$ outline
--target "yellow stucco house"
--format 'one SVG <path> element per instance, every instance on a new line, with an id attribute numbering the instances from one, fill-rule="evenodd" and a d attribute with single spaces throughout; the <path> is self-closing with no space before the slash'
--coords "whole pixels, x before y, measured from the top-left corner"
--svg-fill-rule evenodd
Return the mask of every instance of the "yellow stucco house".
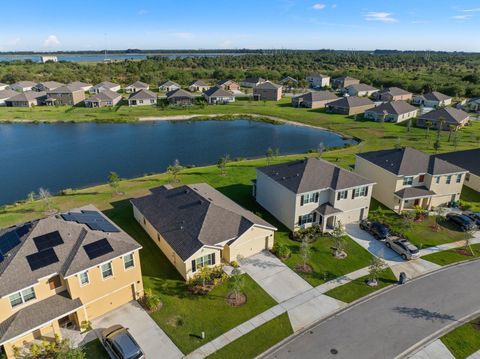
<path id="1" fill-rule="evenodd" d="M 79 331 L 83 322 L 87 322 L 119 306 L 143 296 L 143 285 L 141 273 L 139 253 L 141 246 L 93 206 L 89 205 L 63 214 L 51 216 L 12 227 L 0 230 L 0 345 L 9 359 L 14 356 L 14 347 L 22 350 L 32 343 L 52 339 L 57 335 L 61 337 L 65 330 Z"/>

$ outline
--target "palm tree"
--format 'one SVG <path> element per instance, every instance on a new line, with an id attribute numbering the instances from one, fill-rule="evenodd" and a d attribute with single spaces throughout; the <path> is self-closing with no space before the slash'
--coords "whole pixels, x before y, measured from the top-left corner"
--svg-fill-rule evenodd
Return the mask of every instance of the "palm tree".
<path id="1" fill-rule="evenodd" d="M 425 123 L 426 129 L 427 129 L 426 134 L 426 138 L 430 141 L 429 135 L 430 129 L 432 126 L 432 122 L 429 120 L 428 119 Z"/>
<path id="2" fill-rule="evenodd" d="M 452 134 L 456 128 L 454 125 L 448 125 L 449 132 L 448 141 L 449 143 L 451 140 Z"/>

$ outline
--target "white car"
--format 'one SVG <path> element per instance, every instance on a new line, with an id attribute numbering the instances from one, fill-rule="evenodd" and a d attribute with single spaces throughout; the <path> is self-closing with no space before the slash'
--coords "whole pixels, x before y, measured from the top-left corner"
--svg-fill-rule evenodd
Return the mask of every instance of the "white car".
<path id="1" fill-rule="evenodd" d="M 396 252 L 401 255 L 404 260 L 410 260 L 419 258 L 419 252 L 418 248 L 406 239 L 394 236 L 390 236 L 386 238 L 385 243 L 387 247 L 392 249 Z"/>

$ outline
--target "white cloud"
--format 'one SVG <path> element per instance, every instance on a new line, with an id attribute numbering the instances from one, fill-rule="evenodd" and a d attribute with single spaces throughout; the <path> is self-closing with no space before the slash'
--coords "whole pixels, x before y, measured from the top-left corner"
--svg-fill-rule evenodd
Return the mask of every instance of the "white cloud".
<path id="1" fill-rule="evenodd" d="M 311 7 L 315 10 L 323 10 L 326 6 L 326 5 L 321 3 L 317 3 L 315 4 Z"/>
<path id="2" fill-rule="evenodd" d="M 393 13 L 383 12 L 368 12 L 365 16 L 365 20 L 370 21 L 378 21 L 386 23 L 390 23 L 397 22 L 398 20 L 392 17 Z"/>
<path id="3" fill-rule="evenodd" d="M 466 20 L 471 18 L 472 16 L 473 15 L 466 14 L 464 15 L 458 15 L 452 16 L 452 19 L 457 20 Z"/>
<path id="4" fill-rule="evenodd" d="M 474 8 L 470 9 L 466 9 L 460 11 L 464 12 L 480 12 L 480 8 Z"/>
<path id="5" fill-rule="evenodd" d="M 44 42 L 44 46 L 47 47 L 51 47 L 60 45 L 60 41 L 58 39 L 56 35 L 49 35 L 45 41 Z"/>

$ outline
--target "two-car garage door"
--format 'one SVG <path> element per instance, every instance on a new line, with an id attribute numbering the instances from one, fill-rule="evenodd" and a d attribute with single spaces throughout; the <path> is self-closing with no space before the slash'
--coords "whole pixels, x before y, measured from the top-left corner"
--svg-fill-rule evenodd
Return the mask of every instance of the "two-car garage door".
<path id="1" fill-rule="evenodd" d="M 135 295 L 134 284 L 123 288 L 91 303 L 86 306 L 87 316 L 88 314 L 88 320 L 91 320 L 108 312 L 118 307 L 135 299 Z"/>

